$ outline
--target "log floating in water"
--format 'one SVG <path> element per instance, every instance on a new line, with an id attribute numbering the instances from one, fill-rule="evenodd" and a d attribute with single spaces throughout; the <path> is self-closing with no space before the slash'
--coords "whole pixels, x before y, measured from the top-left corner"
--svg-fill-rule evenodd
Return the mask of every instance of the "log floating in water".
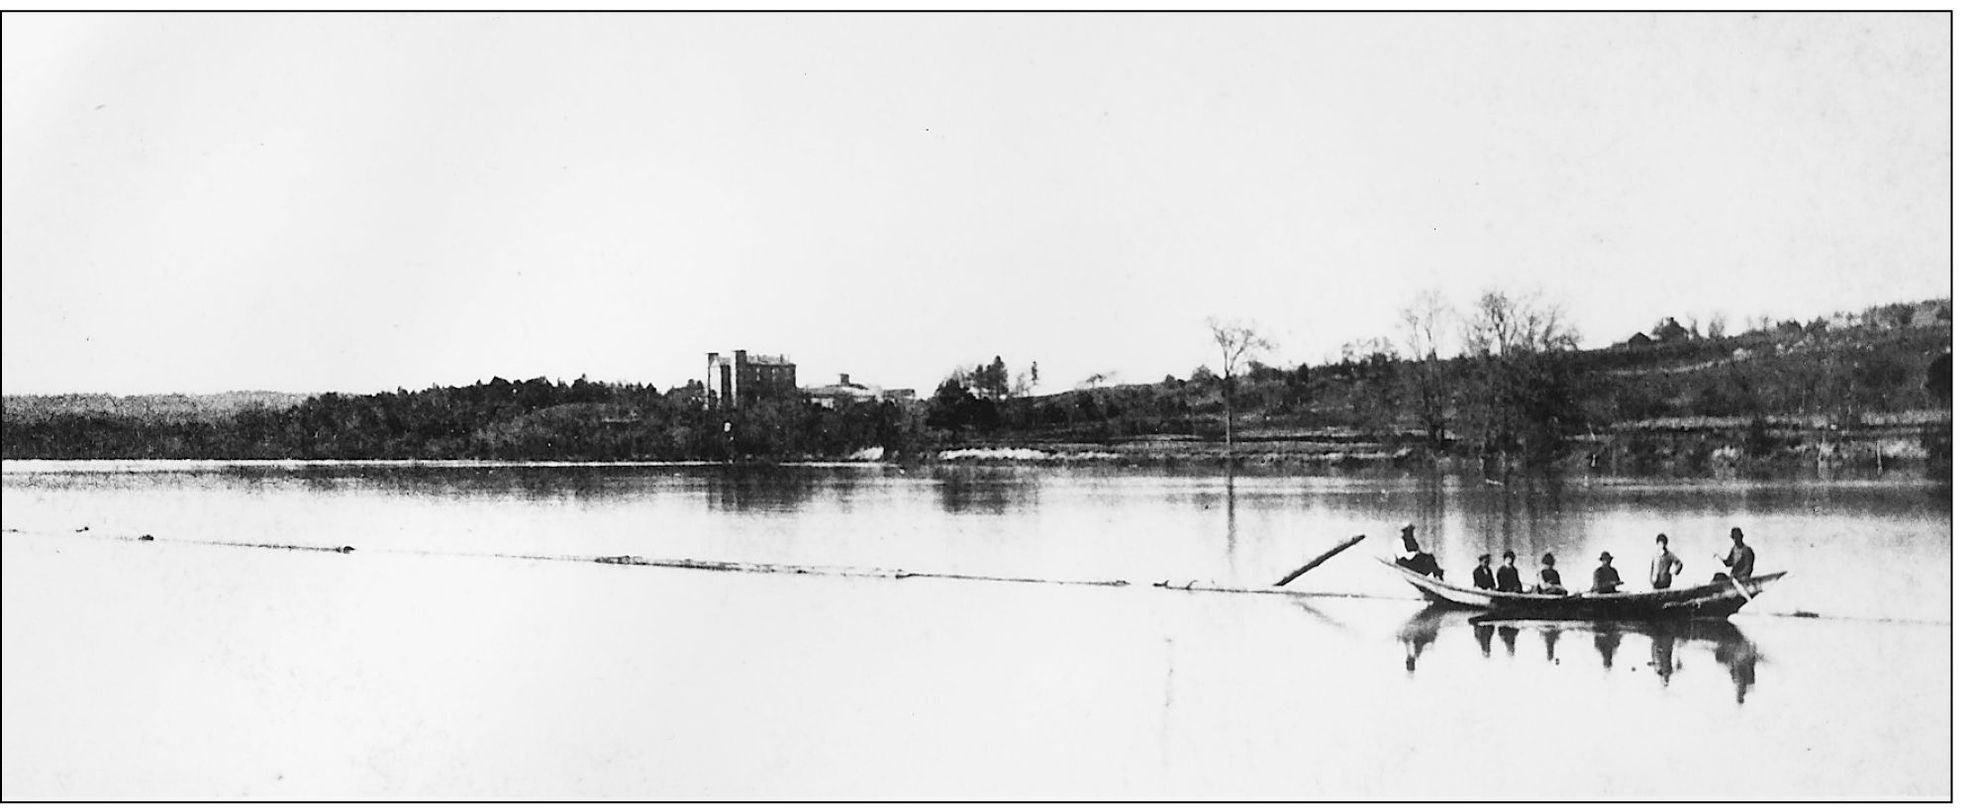
<path id="1" fill-rule="evenodd" d="M 1273 585 L 1277 587 L 1282 587 L 1321 564 L 1330 558 L 1351 547 L 1365 539 L 1365 535 L 1355 535 L 1316 557 L 1305 565 L 1289 574 Z"/>

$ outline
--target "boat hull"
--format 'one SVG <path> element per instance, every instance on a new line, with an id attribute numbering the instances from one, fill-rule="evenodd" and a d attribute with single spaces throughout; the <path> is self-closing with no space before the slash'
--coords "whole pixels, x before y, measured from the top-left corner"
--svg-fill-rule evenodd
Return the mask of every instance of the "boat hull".
<path id="1" fill-rule="evenodd" d="M 1747 596 L 1757 596 L 1765 586 L 1785 575 L 1783 571 L 1741 581 L 1737 587 L 1731 580 L 1710 581 L 1694 587 L 1633 593 L 1552 595 L 1507 593 L 1464 587 L 1420 574 L 1386 560 L 1380 560 L 1431 601 L 1446 606 L 1486 611 L 1506 616 L 1579 620 L 1634 620 L 1720 618 L 1730 616 L 1749 602 Z"/>

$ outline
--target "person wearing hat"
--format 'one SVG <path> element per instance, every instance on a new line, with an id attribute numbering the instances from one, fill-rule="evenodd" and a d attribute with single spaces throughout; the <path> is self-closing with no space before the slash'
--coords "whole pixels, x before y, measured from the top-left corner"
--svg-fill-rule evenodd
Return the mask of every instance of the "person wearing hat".
<path id="1" fill-rule="evenodd" d="M 1615 593 L 1622 582 L 1618 573 L 1611 564 L 1613 557 L 1609 552 L 1603 551 L 1599 557 L 1602 563 L 1594 572 L 1592 589 L 1594 593 L 1604 594 Z"/>
<path id="2" fill-rule="evenodd" d="M 1481 553 L 1478 558 L 1479 564 L 1472 570 L 1473 588 L 1483 590 L 1492 590 L 1496 589 L 1491 567 L 1491 555 L 1487 553 Z"/>
<path id="3" fill-rule="evenodd" d="M 1539 594 L 1558 595 L 1567 595 L 1567 590 L 1562 584 L 1558 571 L 1554 567 L 1556 559 L 1552 553 L 1548 552 L 1543 554 L 1540 560 L 1542 567 L 1538 572 L 1539 584 L 1536 590 Z"/>
<path id="4" fill-rule="evenodd" d="M 1668 536 L 1660 532 L 1655 538 L 1658 548 L 1658 554 L 1651 559 L 1651 583 L 1654 589 L 1661 590 L 1671 587 L 1673 575 L 1682 574 L 1683 566 L 1681 560 L 1668 549 Z"/>
<path id="5" fill-rule="evenodd" d="M 1721 561 L 1728 567 L 1733 578 L 1743 581 L 1750 579 L 1753 575 L 1755 555 L 1752 549 L 1745 544 L 1743 534 L 1740 528 L 1734 526 L 1730 531 L 1730 537 L 1735 545 Z M 1714 576 L 1715 580 L 1724 577 L 1724 573 Z"/>
<path id="6" fill-rule="evenodd" d="M 1423 551 L 1414 535 L 1415 525 L 1406 522 L 1400 529 L 1404 555 L 1399 557 L 1396 563 L 1420 574 L 1443 579 L 1444 572 L 1437 562 L 1434 555 Z"/>
<path id="7" fill-rule="evenodd" d="M 1496 590 L 1521 594 L 1524 590 L 1515 562 L 1516 557 L 1515 552 L 1509 549 L 1502 553 L 1503 562 L 1495 574 Z"/>

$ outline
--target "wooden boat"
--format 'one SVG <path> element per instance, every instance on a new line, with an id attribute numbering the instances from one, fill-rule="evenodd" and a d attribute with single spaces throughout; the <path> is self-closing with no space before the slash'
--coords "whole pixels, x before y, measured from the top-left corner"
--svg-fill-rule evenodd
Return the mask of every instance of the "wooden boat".
<path id="1" fill-rule="evenodd" d="M 1685 588 L 1606 594 L 1584 593 L 1553 595 L 1491 591 L 1462 586 L 1418 573 L 1386 559 L 1379 559 L 1434 603 L 1513 616 L 1567 619 L 1594 619 L 1725 618 L 1747 604 L 1749 596 L 1758 596 L 1766 585 L 1784 576 L 1785 572 L 1770 573 L 1738 582 L 1716 580 Z"/>

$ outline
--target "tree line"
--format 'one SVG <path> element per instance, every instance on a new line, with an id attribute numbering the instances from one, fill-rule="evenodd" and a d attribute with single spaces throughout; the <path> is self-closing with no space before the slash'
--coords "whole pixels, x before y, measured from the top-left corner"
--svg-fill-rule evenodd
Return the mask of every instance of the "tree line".
<path id="1" fill-rule="evenodd" d="M 1231 443 L 1242 433 L 1338 429 L 1433 456 L 1464 456 L 1495 465 L 1543 463 L 1565 453 L 1572 438 L 1637 421 L 1720 416 L 1768 420 L 1806 414 L 1852 423 L 1863 414 L 1949 407 L 1949 310 L 1942 325 L 1920 327 L 1906 306 L 1878 307 L 1836 323 L 1762 325 L 1739 335 L 1695 338 L 1660 321 L 1648 343 L 1585 351 L 1563 310 L 1536 297 L 1494 290 L 1460 311 L 1436 293 L 1422 293 L 1396 314 L 1396 341 L 1377 337 L 1345 344 L 1338 359 L 1320 364 L 1269 365 L 1270 340 L 1253 324 L 1211 321 L 1209 335 L 1217 364 L 1148 384 L 1103 384 L 1099 377 L 1062 394 L 1031 395 L 1041 375 L 1037 362 L 1016 373 L 1002 357 L 953 370 L 925 402 L 834 402 L 824 406 L 796 393 L 752 402 L 741 412 L 707 408 L 700 381 L 662 390 L 651 385 L 532 379 L 356 395 L 328 393 L 283 406 L 277 398 L 221 409 L 190 406 L 115 408 L 11 399 L 0 421 L 7 458 L 714 460 L 839 458 L 880 448 L 885 457 L 911 459 L 943 446 L 984 442 L 1097 441 L 1164 435 Z"/>
<path id="2" fill-rule="evenodd" d="M 876 446 L 906 452 L 921 442 L 908 414 L 895 403 L 846 403 L 830 408 L 796 397 L 766 398 L 739 413 L 706 409 L 703 385 L 695 381 L 663 391 L 650 385 L 533 379 L 514 381 L 498 378 L 473 384 L 361 395 L 325 393 L 288 407 L 248 406 L 224 414 L 134 415 L 106 411 L 30 412 L 11 407 L 4 420 L 4 451 L 7 458 L 308 459 L 691 460 L 765 458 L 840 457 Z"/>

